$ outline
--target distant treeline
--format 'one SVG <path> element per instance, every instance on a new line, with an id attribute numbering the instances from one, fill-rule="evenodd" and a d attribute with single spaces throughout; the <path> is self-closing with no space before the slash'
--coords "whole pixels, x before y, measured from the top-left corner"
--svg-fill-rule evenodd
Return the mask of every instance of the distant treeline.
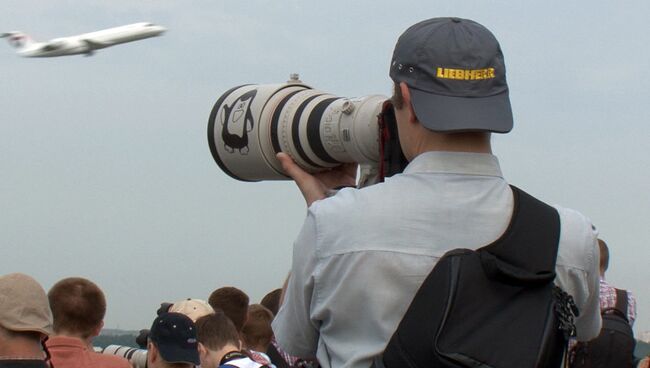
<path id="1" fill-rule="evenodd" d="M 104 348 L 109 345 L 117 345 L 128 346 L 137 348 L 138 347 L 135 341 L 136 335 L 134 334 L 121 334 L 117 335 L 99 335 L 93 339 L 93 346 L 98 347 Z"/>

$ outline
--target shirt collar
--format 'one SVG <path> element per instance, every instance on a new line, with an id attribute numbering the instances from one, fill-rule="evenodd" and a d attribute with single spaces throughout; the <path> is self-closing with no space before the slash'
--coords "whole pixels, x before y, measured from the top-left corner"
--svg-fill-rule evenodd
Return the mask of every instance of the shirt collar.
<path id="1" fill-rule="evenodd" d="M 48 338 L 46 342 L 47 347 L 70 347 L 82 349 L 88 349 L 87 345 L 80 339 L 78 338 L 63 336 L 53 336 Z"/>
<path id="2" fill-rule="evenodd" d="M 422 173 L 445 173 L 450 174 L 473 175 L 503 177 L 497 157 L 491 154 L 481 153 L 459 152 L 435 151 L 429 151 L 421 154 L 414 158 L 408 165 L 404 171 L 405 174 Z"/>

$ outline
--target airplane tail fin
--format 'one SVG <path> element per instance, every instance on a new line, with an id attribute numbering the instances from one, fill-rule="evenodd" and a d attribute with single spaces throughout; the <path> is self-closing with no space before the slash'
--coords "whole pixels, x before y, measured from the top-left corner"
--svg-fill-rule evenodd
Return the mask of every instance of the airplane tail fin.
<path id="1" fill-rule="evenodd" d="M 12 31 L 14 32 L 9 32 L 1 34 L 0 38 L 7 38 L 9 43 L 14 47 L 20 49 L 25 47 L 33 42 L 30 36 L 22 32 L 16 31 Z"/>

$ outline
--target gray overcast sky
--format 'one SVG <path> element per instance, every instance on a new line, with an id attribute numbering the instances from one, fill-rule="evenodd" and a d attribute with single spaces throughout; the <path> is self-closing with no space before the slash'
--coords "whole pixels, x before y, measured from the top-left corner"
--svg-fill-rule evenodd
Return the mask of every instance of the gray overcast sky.
<path id="1" fill-rule="evenodd" d="M 160 302 L 190 297 L 206 298 L 218 286 L 233 285 L 247 291 L 255 303 L 269 290 L 280 286 L 290 266 L 292 243 L 306 214 L 302 198 L 291 182 L 241 183 L 222 173 L 211 158 L 206 139 L 207 117 L 220 93 L 239 84 L 284 82 L 292 71 L 313 87 L 343 96 L 391 93 L 388 66 L 395 40 L 407 26 L 433 16 L 456 16 L 475 19 L 494 31 L 504 50 L 515 120 L 513 133 L 494 137 L 494 148 L 507 179 L 547 202 L 577 209 L 592 219 L 611 248 L 610 282 L 635 291 L 640 305 L 636 332 L 650 330 L 649 250 L 650 188 L 650 116 L 649 29 L 650 1 L 579 1 L 279 1 L 68 1 L 4 0 L 0 14 L 0 31 L 23 30 L 39 41 L 141 21 L 152 21 L 170 29 L 163 37 L 101 50 L 92 58 L 77 56 L 48 59 L 21 59 L 8 44 L 0 44 L 0 274 L 19 271 L 34 275 L 47 289 L 60 278 L 76 275 L 92 279 L 105 290 L 109 303 L 106 326 L 134 329 L 148 327 Z"/>

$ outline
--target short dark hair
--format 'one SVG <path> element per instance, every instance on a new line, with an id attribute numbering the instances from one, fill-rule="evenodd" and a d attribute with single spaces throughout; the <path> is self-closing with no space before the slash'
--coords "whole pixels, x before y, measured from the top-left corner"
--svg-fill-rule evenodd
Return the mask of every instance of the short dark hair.
<path id="1" fill-rule="evenodd" d="M 242 291 L 234 287 L 222 287 L 212 292 L 208 299 L 208 303 L 216 310 L 219 309 L 223 311 L 227 317 L 231 319 L 237 330 L 239 333 L 241 331 L 246 321 L 249 302 L 249 297 Z"/>
<path id="2" fill-rule="evenodd" d="M 49 290 L 48 297 L 53 317 L 54 332 L 67 331 L 78 334 L 85 338 L 90 337 L 95 329 L 101 324 L 106 312 L 106 302 L 104 294 L 98 286 L 89 280 L 78 277 L 71 277 L 59 281 Z"/>
<path id="3" fill-rule="evenodd" d="M 270 292 L 264 296 L 260 303 L 262 305 L 268 309 L 275 316 L 278 312 L 280 304 L 280 298 L 282 293 L 282 289 L 278 288 Z"/>
<path id="4" fill-rule="evenodd" d="M 606 242 L 601 239 L 598 239 L 599 250 L 600 254 L 600 262 L 599 264 L 601 273 L 603 273 L 608 269 L 609 263 L 609 251 Z"/>
<path id="5" fill-rule="evenodd" d="M 200 317 L 195 323 L 197 330 L 197 340 L 207 348 L 216 351 L 220 350 L 230 343 L 231 345 L 239 346 L 239 335 L 232 321 L 221 311 L 217 311 L 213 314 L 211 314 Z"/>
<path id="6" fill-rule="evenodd" d="M 400 87 L 399 83 L 395 82 L 394 83 L 393 90 L 393 94 L 390 100 L 395 109 L 400 109 L 402 108 L 404 104 L 404 100 Z"/>
<path id="7" fill-rule="evenodd" d="M 263 346 L 267 348 L 270 343 L 273 336 L 271 325 L 273 318 L 273 313 L 261 304 L 254 304 L 249 306 L 248 313 L 248 319 L 242 330 L 242 337 L 247 348 L 251 348 L 257 346 Z"/>

